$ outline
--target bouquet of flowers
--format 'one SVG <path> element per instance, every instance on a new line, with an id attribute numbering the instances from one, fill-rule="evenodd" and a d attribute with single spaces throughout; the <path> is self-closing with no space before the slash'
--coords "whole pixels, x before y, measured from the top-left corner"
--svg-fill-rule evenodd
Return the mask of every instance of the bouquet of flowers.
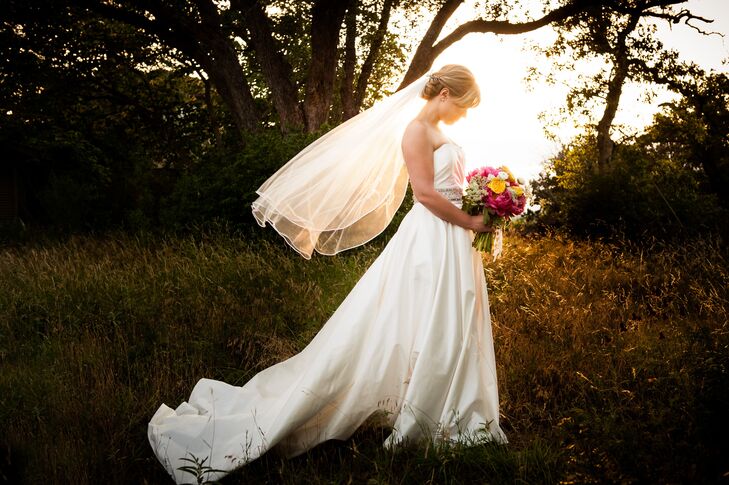
<path id="1" fill-rule="evenodd" d="M 471 171 L 466 177 L 467 185 L 463 198 L 462 209 L 472 215 L 483 214 L 483 223 L 498 229 L 505 229 L 511 217 L 522 213 L 525 207 L 527 196 L 523 179 L 516 180 L 506 165 L 495 168 L 486 166 Z M 491 253 L 494 246 L 495 232 L 476 233 L 473 243 L 473 247 L 480 251 Z"/>

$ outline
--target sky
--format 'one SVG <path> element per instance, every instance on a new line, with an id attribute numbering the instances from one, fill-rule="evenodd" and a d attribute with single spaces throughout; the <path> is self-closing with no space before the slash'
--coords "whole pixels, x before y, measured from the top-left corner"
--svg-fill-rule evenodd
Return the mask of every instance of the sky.
<path id="1" fill-rule="evenodd" d="M 465 148 L 467 170 L 483 165 L 508 165 L 518 178 L 535 179 L 543 169 L 543 161 L 557 154 L 562 142 L 567 142 L 576 132 L 571 123 L 565 123 L 557 129 L 558 141 L 548 140 L 539 117 L 540 112 L 555 113 L 559 107 L 564 105 L 567 88 L 564 84 L 548 85 L 542 82 L 534 84 L 529 90 L 525 81 L 529 66 L 547 69 L 546 59 L 527 48 L 530 43 L 547 44 L 556 36 L 549 26 L 532 33 L 512 36 L 487 34 L 470 34 L 453 45 L 435 60 L 431 73 L 443 64 L 456 63 L 466 65 L 474 72 L 482 92 L 482 103 L 478 108 L 470 110 L 467 118 L 451 126 L 442 126 L 443 131 Z M 665 21 L 658 23 L 658 37 L 666 47 L 677 50 L 682 60 L 693 61 L 705 69 L 729 73 L 729 64 L 722 64 L 722 60 L 729 60 L 729 0 L 692 0 L 679 7 L 688 8 L 695 14 L 715 20 L 712 24 L 692 22 L 706 30 L 716 31 L 726 34 L 724 38 L 717 35 L 705 36 L 682 24 L 669 27 Z M 661 88 L 652 102 L 645 102 L 642 95 L 645 87 L 629 83 L 624 88 L 615 122 L 623 126 L 622 131 L 637 133 L 650 123 L 654 114 L 660 110 L 659 104 L 677 97 Z M 467 2 L 456 13 L 444 30 L 444 34 L 461 22 L 475 17 L 472 2 Z M 564 83 L 574 83 L 580 73 L 589 73 L 595 66 L 585 65 L 579 72 L 559 73 Z M 602 105 L 597 114 L 602 115 Z"/>

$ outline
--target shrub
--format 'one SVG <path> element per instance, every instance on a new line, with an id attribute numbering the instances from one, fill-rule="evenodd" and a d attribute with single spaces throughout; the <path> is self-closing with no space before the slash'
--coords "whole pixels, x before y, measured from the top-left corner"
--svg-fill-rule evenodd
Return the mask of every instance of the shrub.
<path id="1" fill-rule="evenodd" d="M 532 228 L 562 228 L 575 235 L 611 238 L 625 237 L 636 240 L 652 236 L 662 239 L 686 238 L 719 227 L 718 222 L 727 215 L 715 195 L 706 190 L 706 176 L 702 171 L 685 167 L 681 160 L 662 156 L 641 142 L 617 146 L 609 165 L 601 171 L 592 171 L 593 162 L 597 157 L 595 137 L 588 135 L 579 137 L 558 156 L 547 162 L 547 171 L 532 183 L 532 190 L 540 207 L 538 211 L 529 211 L 525 217 Z"/>

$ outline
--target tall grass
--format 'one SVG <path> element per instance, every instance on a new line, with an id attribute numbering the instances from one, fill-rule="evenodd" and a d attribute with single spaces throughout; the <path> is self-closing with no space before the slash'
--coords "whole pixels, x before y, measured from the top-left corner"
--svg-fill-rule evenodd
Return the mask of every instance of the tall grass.
<path id="1" fill-rule="evenodd" d="M 327 442 L 290 461 L 268 453 L 224 480 L 229 483 L 299 483 L 304 474 L 311 483 L 468 483 L 713 482 L 729 473 L 729 325 L 729 254 L 721 239 L 698 239 L 680 246 L 615 244 L 572 241 L 558 234 L 530 238 L 513 232 L 506 237 L 504 258 L 486 265 L 499 380 L 503 426 L 511 444 L 448 449 L 427 445 L 390 454 L 379 447 L 387 431 L 372 421 L 346 442 Z M 205 376 L 241 386 L 257 372 L 303 349 L 381 251 L 387 236 L 338 256 L 303 260 L 275 237 L 243 237 L 223 231 L 180 237 L 113 233 L 5 248 L 0 251 L 0 473 L 10 483 L 152 483 L 168 481 L 147 443 L 146 424 L 160 403 L 176 404 L 187 398 L 196 380 Z"/>

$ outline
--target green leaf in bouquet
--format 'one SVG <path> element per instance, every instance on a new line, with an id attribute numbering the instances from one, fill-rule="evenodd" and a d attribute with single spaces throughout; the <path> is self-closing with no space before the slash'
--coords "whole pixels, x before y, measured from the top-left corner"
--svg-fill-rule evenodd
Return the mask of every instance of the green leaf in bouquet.
<path id="1" fill-rule="evenodd" d="M 483 214 L 483 221 L 484 225 L 488 225 L 491 220 L 491 216 L 487 209 L 485 210 Z"/>

